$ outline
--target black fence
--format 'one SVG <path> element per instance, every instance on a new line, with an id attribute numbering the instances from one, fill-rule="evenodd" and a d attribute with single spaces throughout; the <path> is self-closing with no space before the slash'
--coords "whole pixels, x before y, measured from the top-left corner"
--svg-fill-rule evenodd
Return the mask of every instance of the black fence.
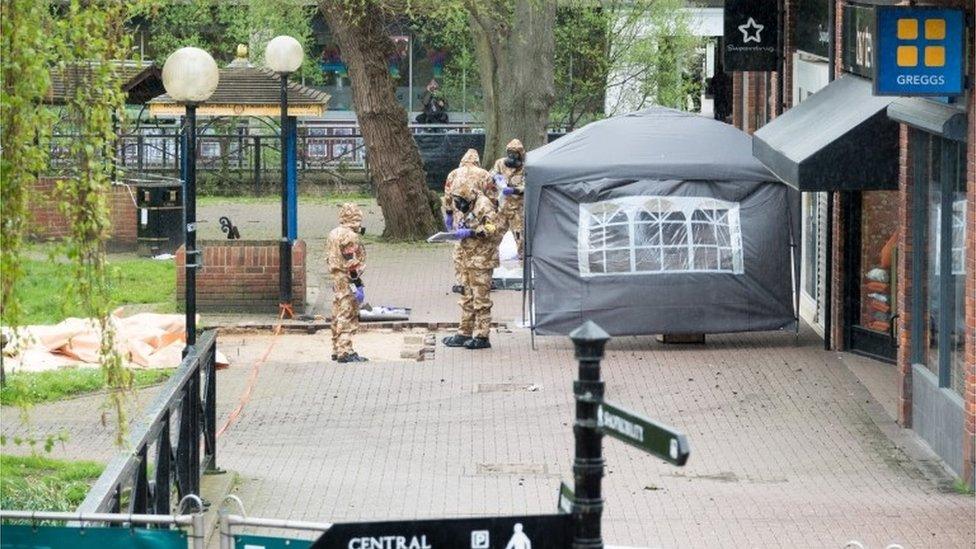
<path id="1" fill-rule="evenodd" d="M 240 127 L 233 131 L 224 129 L 220 132 L 205 126 L 199 131 L 196 150 L 198 183 L 203 192 L 220 191 L 255 194 L 277 193 L 280 183 L 280 136 L 272 127 Z M 364 140 L 357 125 L 330 125 L 300 125 L 297 135 L 297 164 L 299 181 L 321 182 L 322 178 L 344 180 L 356 172 L 364 175 L 357 180 L 369 181 L 369 167 Z M 127 174 L 149 174 L 180 177 L 181 142 L 179 128 L 174 126 L 143 127 L 119 138 L 116 155 L 120 168 Z M 450 123 L 446 125 L 410 125 L 425 166 L 428 188 L 440 191 L 449 172 L 455 168 L 466 149 L 473 148 L 483 153 L 485 136 L 480 127 Z M 76 136 L 55 134 L 52 141 L 51 162 L 54 169 L 70 167 L 73 161 L 66 144 Z M 565 134 L 558 130 L 549 133 L 550 141 Z M 494 159 L 482 159 L 484 167 L 488 168 Z"/>
<path id="2" fill-rule="evenodd" d="M 127 449 L 111 460 L 78 509 L 80 513 L 120 513 L 123 509 L 132 514 L 169 514 L 183 497 L 191 494 L 199 495 L 201 473 L 216 469 L 216 332 L 210 331 L 202 334 L 195 345 L 149 407 L 142 419 L 133 429 Z"/>

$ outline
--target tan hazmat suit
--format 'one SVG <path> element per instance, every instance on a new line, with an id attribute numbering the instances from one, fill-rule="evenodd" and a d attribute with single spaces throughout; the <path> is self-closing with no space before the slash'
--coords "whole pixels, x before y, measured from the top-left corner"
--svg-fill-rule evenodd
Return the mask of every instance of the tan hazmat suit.
<path id="1" fill-rule="evenodd" d="M 474 230 L 474 236 L 460 240 L 458 246 L 461 271 L 461 279 L 464 289 L 459 304 L 461 308 L 461 318 L 458 334 L 465 337 L 488 338 L 491 321 L 491 313 L 492 305 L 490 291 L 493 270 L 499 265 L 497 241 L 496 209 L 492 201 L 479 190 L 468 180 L 462 180 L 455 183 L 450 196 L 463 198 L 471 205 L 468 212 L 456 212 L 458 227 Z"/>
<path id="2" fill-rule="evenodd" d="M 353 353 L 352 336 L 357 332 L 359 324 L 359 306 L 354 293 L 354 287 L 362 286 L 361 276 L 366 265 L 366 252 L 360 238 L 360 231 L 363 215 L 359 207 L 351 203 L 345 203 L 340 207 L 339 218 L 340 225 L 331 231 L 327 238 L 327 262 L 333 284 L 332 319 L 331 327 L 333 348 L 333 354 L 340 358 Z"/>
<path id="3" fill-rule="evenodd" d="M 451 230 L 459 228 L 460 214 L 454 211 L 452 195 L 452 188 L 459 182 L 467 182 L 487 197 L 497 197 L 498 191 L 494 181 L 487 171 L 480 167 L 480 158 L 478 152 L 474 149 L 468 149 L 461 159 L 458 167 L 449 173 L 445 182 L 444 193 L 442 200 L 442 211 L 445 216 L 451 214 L 454 219 L 454 226 L 446 229 Z M 461 265 L 459 253 L 461 243 L 457 243 L 452 256 L 456 284 L 464 286 L 461 277 Z"/>
<path id="4" fill-rule="evenodd" d="M 518 248 L 518 256 L 522 259 L 524 249 L 523 236 L 524 195 L 525 185 L 524 169 L 525 151 L 521 142 L 517 139 L 512 139 L 506 146 L 507 156 L 496 160 L 490 173 L 494 179 L 499 176 L 505 179 L 497 186 L 512 188 L 514 192 L 505 196 L 498 215 L 499 241 L 509 229 L 513 232 Z M 510 157 L 516 156 L 520 161 L 513 166 Z"/>

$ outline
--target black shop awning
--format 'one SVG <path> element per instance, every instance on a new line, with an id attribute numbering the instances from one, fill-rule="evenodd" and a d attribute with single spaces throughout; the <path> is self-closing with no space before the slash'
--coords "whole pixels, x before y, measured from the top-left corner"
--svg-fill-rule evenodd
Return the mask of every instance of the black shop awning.
<path id="1" fill-rule="evenodd" d="M 898 189 L 899 125 L 887 117 L 886 110 L 894 98 L 873 96 L 871 81 L 845 74 L 754 133 L 753 154 L 772 172 L 787 184 L 801 191 L 886 190 Z"/>

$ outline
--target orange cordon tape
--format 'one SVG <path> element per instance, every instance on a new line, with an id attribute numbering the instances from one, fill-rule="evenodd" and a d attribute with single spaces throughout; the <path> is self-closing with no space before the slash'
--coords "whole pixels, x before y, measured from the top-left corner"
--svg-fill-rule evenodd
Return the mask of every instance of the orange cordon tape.
<path id="1" fill-rule="evenodd" d="M 224 424 L 216 433 L 215 437 L 220 437 L 237 419 L 250 399 L 252 391 L 257 381 L 261 365 L 265 362 L 274 348 L 278 340 L 278 336 L 281 332 L 286 312 L 291 312 L 291 305 L 282 304 L 280 307 L 280 313 L 277 325 L 274 328 L 271 341 L 262 355 L 255 361 L 249 374 L 247 384 L 243 393 L 242 393 L 237 406 L 229 415 L 227 420 Z"/>

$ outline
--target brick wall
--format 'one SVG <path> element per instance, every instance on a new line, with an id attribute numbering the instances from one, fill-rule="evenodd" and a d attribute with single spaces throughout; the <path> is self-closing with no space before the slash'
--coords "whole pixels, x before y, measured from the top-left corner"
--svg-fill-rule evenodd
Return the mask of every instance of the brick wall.
<path id="1" fill-rule="evenodd" d="M 57 179 L 43 177 L 38 179 L 31 190 L 29 197 L 29 228 L 32 239 L 39 240 L 61 239 L 70 233 L 69 221 L 59 211 L 58 205 L 62 200 L 57 189 Z M 111 249 L 132 249 L 136 246 L 138 214 L 131 195 L 125 185 L 113 185 L 109 203 L 111 226 L 111 235 L 108 244 Z"/>
<path id="2" fill-rule="evenodd" d="M 200 311 L 230 312 L 277 312 L 279 303 L 279 242 L 275 240 L 204 240 L 198 242 L 198 248 L 203 249 L 203 268 L 198 270 L 196 276 L 197 306 Z M 306 290 L 306 243 L 302 240 L 295 240 L 292 254 L 293 304 L 296 310 L 300 310 L 305 306 Z M 185 247 L 181 246 L 176 252 L 177 278 L 177 301 L 182 304 L 185 284 Z"/>

